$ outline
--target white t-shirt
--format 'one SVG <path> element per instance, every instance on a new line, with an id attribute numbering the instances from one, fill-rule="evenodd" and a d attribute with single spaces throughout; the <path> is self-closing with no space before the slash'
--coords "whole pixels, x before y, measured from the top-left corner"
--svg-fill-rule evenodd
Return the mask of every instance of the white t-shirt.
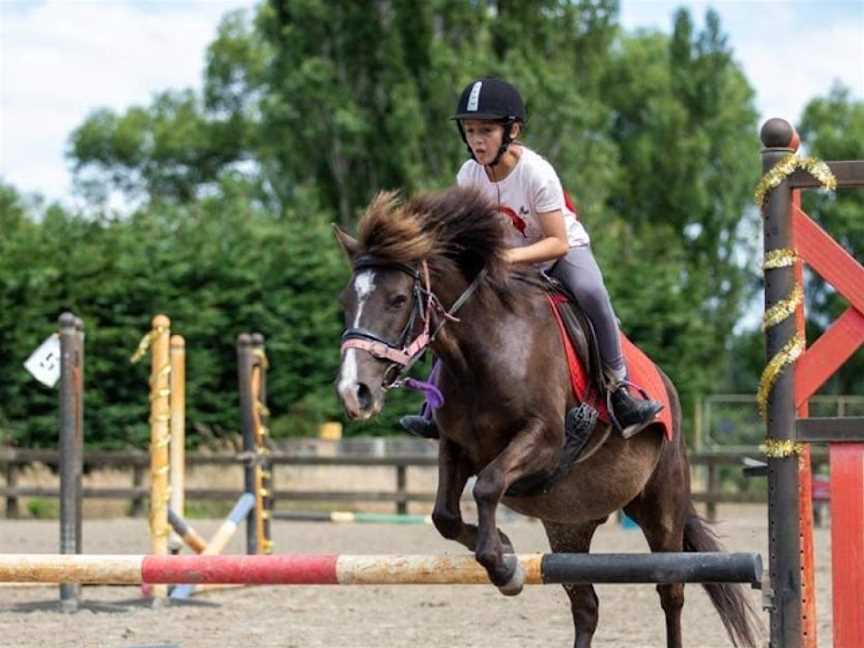
<path id="1" fill-rule="evenodd" d="M 590 244 L 590 238 L 574 212 L 567 208 L 561 183 L 552 165 L 534 151 L 522 146 L 520 158 L 507 177 L 498 182 L 490 181 L 483 166 L 472 159 L 465 162 L 457 174 L 457 182 L 459 186 L 478 188 L 498 206 L 498 211 L 510 224 L 508 242 L 513 247 L 527 246 L 546 238 L 537 214 L 559 210 L 563 213 L 568 240 L 571 247 L 584 246 Z M 553 260 L 537 265 L 546 268 L 554 264 Z"/>

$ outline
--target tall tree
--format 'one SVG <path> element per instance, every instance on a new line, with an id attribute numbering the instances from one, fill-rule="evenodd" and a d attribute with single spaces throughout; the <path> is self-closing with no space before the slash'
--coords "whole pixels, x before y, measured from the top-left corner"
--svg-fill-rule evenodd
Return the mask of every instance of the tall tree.
<path id="1" fill-rule="evenodd" d="M 616 0 L 545 0 L 535 3 L 459 0 L 385 0 L 339 3 L 316 0 L 267 0 L 250 13 L 228 14 L 208 50 L 204 93 L 168 92 L 155 97 L 151 106 L 131 108 L 125 113 L 96 112 L 73 134 L 71 152 L 82 187 L 136 192 L 149 201 L 142 213 L 183 221 L 196 209 L 222 204 L 228 220 L 248 211 L 261 211 L 277 222 L 294 221 L 314 231 L 334 219 L 350 227 L 373 194 L 384 187 L 412 191 L 450 185 L 465 151 L 449 118 L 459 91 L 469 80 L 492 73 L 507 77 L 523 90 L 527 106 L 526 143 L 550 159 L 576 202 L 589 230 L 625 331 L 652 354 L 690 396 L 711 390 L 725 373 L 717 358 L 723 358 L 749 293 L 757 213 L 747 205 L 759 171 L 753 92 L 734 60 L 716 14 L 710 11 L 699 30 L 685 10 L 676 15 L 673 35 L 620 32 Z M 212 267 L 214 282 L 238 282 L 229 272 Z M 234 240 L 217 230 L 202 228 L 226 240 Z M 309 264 L 327 263 L 310 253 Z M 202 241 L 202 250 L 218 251 Z"/>
<path id="2" fill-rule="evenodd" d="M 375 191 L 385 188 L 414 190 L 451 184 L 464 150 L 449 119 L 458 92 L 470 79 L 497 72 L 524 86 L 531 110 L 544 117 L 537 138 L 556 144 L 561 157 L 580 167 L 579 142 L 593 142 L 587 131 L 601 129 L 605 113 L 588 100 L 616 31 L 617 3 L 612 0 L 546 0 L 539 4 L 494 2 L 388 0 L 345 3 L 269 0 L 258 7 L 253 18 L 241 11 L 227 15 L 208 50 L 204 95 L 201 99 L 186 91 L 162 93 L 147 108 L 137 107 L 119 115 L 107 110 L 95 111 L 73 135 L 70 152 L 80 187 L 96 199 L 116 190 L 145 197 L 183 201 L 215 187 L 227 169 L 254 178 L 255 197 L 281 208 L 297 204 L 333 210 L 342 224 L 351 225 Z M 571 136 L 572 146 L 561 147 L 561 135 Z M 550 126 L 557 121 L 565 130 Z"/>
<path id="3" fill-rule="evenodd" d="M 704 29 L 697 34 L 688 11 L 678 11 L 671 40 L 652 32 L 625 39 L 613 55 L 605 85 L 605 99 L 614 110 L 610 134 L 617 144 L 621 164 L 607 202 L 606 223 L 592 229 L 602 260 L 614 260 L 616 271 L 609 278 L 614 299 L 627 329 L 657 357 L 689 397 L 711 391 L 725 373 L 721 362 L 731 331 L 743 313 L 750 273 L 747 265 L 755 255 L 755 242 L 747 237 L 757 216 L 749 206 L 752 187 L 758 175 L 757 119 L 752 90 L 731 55 L 715 12 L 708 10 Z"/>

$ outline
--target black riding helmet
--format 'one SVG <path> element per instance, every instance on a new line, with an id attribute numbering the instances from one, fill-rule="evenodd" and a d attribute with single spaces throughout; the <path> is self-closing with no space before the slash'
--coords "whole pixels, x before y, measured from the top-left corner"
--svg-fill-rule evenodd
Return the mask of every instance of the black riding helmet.
<path id="1" fill-rule="evenodd" d="M 514 86 L 503 80 L 495 78 L 484 78 L 472 82 L 465 87 L 458 102 L 456 112 L 451 118 L 455 120 L 461 137 L 468 149 L 469 154 L 474 158 L 462 125 L 462 119 L 492 120 L 502 124 L 504 128 L 501 146 L 491 166 L 496 165 L 512 141 L 512 127 L 516 122 L 525 123 L 525 108 L 520 94 Z"/>

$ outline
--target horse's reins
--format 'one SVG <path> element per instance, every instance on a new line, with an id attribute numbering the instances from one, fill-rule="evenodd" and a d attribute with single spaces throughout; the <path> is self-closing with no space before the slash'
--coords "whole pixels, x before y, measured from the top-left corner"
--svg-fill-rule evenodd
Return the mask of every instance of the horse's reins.
<path id="1" fill-rule="evenodd" d="M 411 314 L 401 332 L 399 340 L 395 343 L 368 329 L 357 327 L 349 327 L 343 332 L 341 351 L 354 348 L 366 351 L 377 359 L 390 361 L 390 366 L 385 370 L 383 388 L 390 389 L 401 387 L 404 383 L 406 375 L 416 362 L 420 360 L 428 347 L 448 321 L 459 321 L 455 314 L 473 294 L 486 274 L 484 267 L 448 310 L 444 307 L 431 289 L 427 260 L 420 261 L 419 269 L 403 264 L 384 260 L 371 255 L 364 255 L 355 260 L 353 272 L 370 267 L 397 270 L 413 277 Z M 418 317 L 423 321 L 423 329 L 410 343 L 406 343 L 414 328 Z M 441 313 L 441 321 L 431 331 L 431 318 L 434 310 Z M 387 379 L 395 369 L 395 374 L 392 380 Z"/>

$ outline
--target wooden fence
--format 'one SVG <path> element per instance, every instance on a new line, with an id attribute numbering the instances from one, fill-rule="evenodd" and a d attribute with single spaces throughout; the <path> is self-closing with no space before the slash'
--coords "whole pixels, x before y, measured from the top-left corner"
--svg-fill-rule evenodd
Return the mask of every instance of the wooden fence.
<path id="1" fill-rule="evenodd" d="M 272 466 L 274 502 L 319 502 L 353 504 L 360 502 L 393 502 L 396 513 L 405 514 L 410 502 L 432 503 L 434 492 L 415 492 L 408 489 L 407 472 L 409 468 L 437 466 L 437 458 L 434 454 L 426 455 L 355 456 L 349 455 L 325 456 L 306 456 L 272 451 L 268 456 Z M 739 477 L 746 458 L 760 458 L 758 449 L 738 450 L 706 451 L 690 454 L 690 463 L 694 470 L 703 470 L 706 489 L 693 493 L 693 501 L 704 504 L 707 517 L 715 520 L 717 504 L 750 503 L 768 503 L 765 488 L 737 489 L 724 488 L 722 471 L 724 467 Z M 384 491 L 364 490 L 331 490 L 323 491 L 279 489 L 277 469 L 286 466 L 348 467 L 391 468 L 395 471 L 396 488 Z M 114 487 L 84 488 L 82 497 L 130 500 L 132 516 L 141 514 L 150 490 L 145 485 L 145 476 L 150 466 L 150 456 L 144 452 L 89 451 L 84 454 L 84 472 L 102 469 L 131 470 L 131 486 L 123 488 Z M 5 475 L 5 486 L 0 487 L 0 498 L 6 498 L 6 516 L 11 519 L 19 515 L 19 497 L 55 498 L 59 496 L 59 487 L 18 486 L 18 473 L 25 467 L 38 463 L 54 468 L 59 464 L 57 450 L 0 448 L 0 467 Z M 187 453 L 186 466 L 244 466 L 250 461 L 243 455 Z M 185 488 L 185 498 L 196 500 L 235 500 L 242 493 L 237 489 Z M 825 455 L 814 453 L 814 464 L 823 464 L 826 459 Z"/>

